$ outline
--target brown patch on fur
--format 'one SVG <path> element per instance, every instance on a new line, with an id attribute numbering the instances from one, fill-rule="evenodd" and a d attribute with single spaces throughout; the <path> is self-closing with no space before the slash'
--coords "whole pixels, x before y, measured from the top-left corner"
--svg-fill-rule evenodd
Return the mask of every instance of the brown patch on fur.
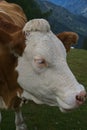
<path id="1" fill-rule="evenodd" d="M 11 43 L 9 45 L 11 49 L 12 52 L 13 50 L 13 53 L 18 54 L 20 56 L 22 56 L 22 54 L 26 46 L 25 43 L 25 35 L 21 30 L 17 32 L 12 35 L 12 39 L 13 39 Z"/>
<path id="2" fill-rule="evenodd" d="M 25 48 L 25 36 L 23 32 L 21 31 L 23 30 L 20 30 L 14 33 L 10 34 L 6 31 L 1 29 L 0 30 L 0 44 L 5 45 L 5 43 L 8 47 L 9 46 L 11 54 L 12 53 L 17 54 L 21 56 Z"/>
<path id="3" fill-rule="evenodd" d="M 70 48 L 72 45 L 77 43 L 79 37 L 77 33 L 73 32 L 64 32 L 57 34 L 57 36 L 62 42 L 66 49 L 66 52 L 69 52 L 70 50 Z"/>
<path id="4" fill-rule="evenodd" d="M 0 29 L 1 29 L 10 34 L 11 34 L 20 30 L 22 29 L 20 27 L 15 25 L 16 24 L 10 23 L 8 22 L 4 20 L 4 22 L 2 18 L 0 18 Z"/>
<path id="5" fill-rule="evenodd" d="M 16 65 L 17 67 L 17 59 L 14 55 L 10 53 L 8 46 L 4 46 L 0 45 L 0 96 L 4 98 L 3 99 L 5 103 L 8 108 L 10 107 L 10 104 L 15 96 L 17 96 L 17 92 L 22 93 L 23 90 L 22 89 L 17 82 L 18 74 L 16 70 L 15 69 Z"/>
<path id="6" fill-rule="evenodd" d="M 0 95 L 3 99 L 8 109 L 9 108 L 13 108 L 15 109 L 20 106 L 21 100 L 18 96 L 17 94 L 18 92 L 20 96 L 23 91 L 23 90 L 17 82 L 18 74 L 16 70 L 15 69 L 18 63 L 18 59 L 15 54 L 19 55 L 21 56 L 25 48 L 25 36 L 23 32 L 22 33 L 22 29 L 26 22 L 26 17 L 23 11 L 20 6 L 19 6 L 15 4 L 9 3 L 3 0 L 1 0 L 0 3 L 0 10 L 1 8 L 0 17 Z"/>
<path id="7" fill-rule="evenodd" d="M 3 13 L 3 22 L 4 20 L 10 23 L 12 23 L 22 28 L 23 28 L 24 25 L 27 21 L 27 19 L 22 9 L 19 5 L 11 3 L 9 3 L 5 1 L 1 1 L 0 3 L 0 7 L 3 11 L 7 12 L 5 13 Z M 2 17 L 2 12 L 0 12 L 0 17 Z M 6 15 L 7 14 L 7 17 Z"/>

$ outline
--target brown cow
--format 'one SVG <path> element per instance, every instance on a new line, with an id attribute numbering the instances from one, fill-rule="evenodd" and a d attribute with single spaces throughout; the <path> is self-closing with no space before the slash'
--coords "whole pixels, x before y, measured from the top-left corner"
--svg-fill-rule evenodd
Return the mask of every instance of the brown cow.
<path id="1" fill-rule="evenodd" d="M 75 44 L 77 43 L 79 37 L 77 33 L 73 32 L 64 32 L 57 34 L 57 36 L 62 42 L 66 49 L 66 52 L 69 52 L 70 51 L 70 47 Z"/>
<path id="2" fill-rule="evenodd" d="M 22 31 L 22 29 L 25 24 L 27 20 L 25 15 L 21 7 L 15 4 L 9 3 L 3 0 L 1 1 L 0 2 L 0 108 L 4 109 L 2 108 L 8 109 L 10 108 L 15 110 L 15 116 L 16 130 L 25 130 L 27 129 L 25 124 L 24 124 L 20 109 L 19 108 L 20 104 L 21 106 L 22 101 L 23 100 L 18 97 L 18 94 L 21 94 L 23 90 L 22 89 L 18 84 L 17 81 L 18 74 L 15 70 L 16 65 L 17 67 L 17 62 L 18 58 L 17 57 L 18 55 L 21 56 L 23 51 L 25 47 L 25 39 L 24 35 Z"/>

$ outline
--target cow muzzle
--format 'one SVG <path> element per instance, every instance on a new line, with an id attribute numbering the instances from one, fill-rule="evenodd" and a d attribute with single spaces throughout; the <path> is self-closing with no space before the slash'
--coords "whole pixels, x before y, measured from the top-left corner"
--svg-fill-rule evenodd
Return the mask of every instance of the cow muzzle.
<path id="1" fill-rule="evenodd" d="M 68 96 L 68 100 L 66 99 L 65 101 L 60 99 L 57 97 L 57 100 L 59 104 L 60 111 L 63 112 L 68 112 L 74 109 L 79 107 L 81 105 L 85 103 L 83 102 L 85 102 L 87 98 L 87 94 L 85 90 L 83 90 L 81 91 L 75 95 L 74 96 L 73 98 L 72 95 L 70 99 Z"/>
<path id="2" fill-rule="evenodd" d="M 76 95 L 76 102 L 78 105 L 82 105 L 85 101 L 87 97 L 87 95 L 86 91 L 82 91 Z"/>

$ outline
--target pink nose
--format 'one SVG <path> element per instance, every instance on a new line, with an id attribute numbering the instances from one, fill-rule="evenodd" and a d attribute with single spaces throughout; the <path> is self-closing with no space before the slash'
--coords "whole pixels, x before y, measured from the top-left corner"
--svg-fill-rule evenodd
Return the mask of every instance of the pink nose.
<path id="1" fill-rule="evenodd" d="M 85 91 L 81 91 L 77 96 L 76 94 L 76 101 L 78 105 L 80 105 L 84 103 L 87 97 L 87 93 Z"/>

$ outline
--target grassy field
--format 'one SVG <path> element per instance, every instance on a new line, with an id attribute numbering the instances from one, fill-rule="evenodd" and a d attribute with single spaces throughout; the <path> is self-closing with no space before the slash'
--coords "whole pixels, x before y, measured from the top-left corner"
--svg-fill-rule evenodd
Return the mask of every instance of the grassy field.
<path id="1" fill-rule="evenodd" d="M 30 130 L 87 130 L 87 101 L 84 105 L 77 109 L 69 113 L 61 113 L 57 107 L 51 107 L 44 105 L 37 105 L 32 103 L 25 105 L 22 109 L 25 120 L 26 124 L 27 122 L 28 128 Z M 87 51 L 82 50 L 78 50 L 74 49 L 68 54 L 68 62 L 71 69 L 76 76 L 76 77 L 80 83 L 81 82 L 84 86 L 87 86 Z M 0 127 L 0 130 L 15 130 L 14 119 L 14 113 L 11 111 L 2 111 L 3 119 L 2 118 L 2 123 Z"/>

